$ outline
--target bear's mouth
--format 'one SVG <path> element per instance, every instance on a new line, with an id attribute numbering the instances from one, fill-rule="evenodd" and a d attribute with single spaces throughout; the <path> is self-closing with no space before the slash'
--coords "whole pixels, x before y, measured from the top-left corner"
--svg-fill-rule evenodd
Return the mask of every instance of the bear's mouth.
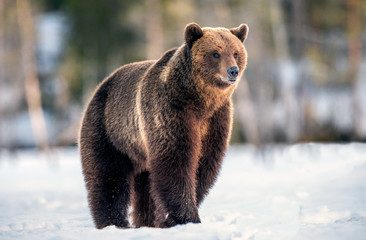
<path id="1" fill-rule="evenodd" d="M 236 83 L 238 79 L 236 78 L 226 78 L 220 77 L 220 80 L 222 81 L 219 81 L 225 85 L 232 85 Z"/>
<path id="2" fill-rule="evenodd" d="M 236 81 L 236 79 L 228 79 L 227 83 L 228 82 L 230 84 L 234 84 Z"/>

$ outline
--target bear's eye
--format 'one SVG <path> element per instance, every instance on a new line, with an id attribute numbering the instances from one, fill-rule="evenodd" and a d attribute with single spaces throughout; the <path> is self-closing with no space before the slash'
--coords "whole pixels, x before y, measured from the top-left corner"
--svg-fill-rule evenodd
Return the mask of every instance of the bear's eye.
<path id="1" fill-rule="evenodd" d="M 238 54 L 236 53 L 235 52 L 233 56 L 235 57 L 233 58 L 236 58 L 238 57 Z"/>
<path id="2" fill-rule="evenodd" d="M 216 58 L 220 58 L 220 54 L 219 53 L 215 53 L 212 55 Z"/>

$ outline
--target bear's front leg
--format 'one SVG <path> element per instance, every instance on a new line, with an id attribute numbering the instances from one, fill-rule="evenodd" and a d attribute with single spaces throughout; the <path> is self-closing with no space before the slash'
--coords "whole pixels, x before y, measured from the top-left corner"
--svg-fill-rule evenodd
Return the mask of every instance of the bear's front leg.
<path id="1" fill-rule="evenodd" d="M 170 227 L 178 224 L 193 223 L 200 223 L 196 199 L 196 174 L 198 163 L 198 155 L 200 148 L 200 140 L 197 127 L 194 123 L 192 119 L 186 119 L 189 115 L 185 114 L 186 117 L 182 118 L 176 117 L 167 122 L 163 127 L 149 135 L 149 157 L 151 180 L 151 192 L 156 206 L 155 219 L 155 227 Z"/>
<path id="2" fill-rule="evenodd" d="M 197 172 L 197 188 L 196 186 L 197 207 L 201 204 L 205 197 L 216 180 L 218 174 L 220 170 L 223 158 L 228 146 L 232 122 L 231 111 L 231 104 L 232 103 L 228 102 L 214 113 L 212 117 L 209 120 L 209 126 L 208 131 L 206 135 L 203 139 L 202 148 L 202 155 L 199 161 L 199 166 Z"/>

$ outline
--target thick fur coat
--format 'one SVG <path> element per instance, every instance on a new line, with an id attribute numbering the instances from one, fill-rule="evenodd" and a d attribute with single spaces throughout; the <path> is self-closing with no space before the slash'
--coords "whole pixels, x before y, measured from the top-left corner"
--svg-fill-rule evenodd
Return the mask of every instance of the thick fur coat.
<path id="1" fill-rule="evenodd" d="M 224 154 L 228 146 L 232 122 L 232 112 L 231 95 L 246 66 L 247 53 L 243 45 L 249 29 L 245 23 L 233 29 L 217 28 L 202 28 L 193 22 L 185 27 L 185 42 L 182 46 L 168 51 L 158 60 L 133 63 L 123 66 L 114 72 L 99 85 L 87 107 L 83 117 L 79 141 L 83 172 L 88 193 L 89 204 L 96 227 L 101 228 L 111 225 L 119 227 L 130 227 L 128 220 L 128 207 L 132 205 L 133 226 L 168 227 L 189 222 L 200 223 L 198 208 L 215 181 L 219 171 Z"/>

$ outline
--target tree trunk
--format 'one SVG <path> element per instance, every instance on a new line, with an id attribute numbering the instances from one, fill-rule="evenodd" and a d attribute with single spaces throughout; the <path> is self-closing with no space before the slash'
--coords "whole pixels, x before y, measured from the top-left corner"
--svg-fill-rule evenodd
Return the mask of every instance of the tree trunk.
<path id="1" fill-rule="evenodd" d="M 359 79 L 358 75 L 362 58 L 362 41 L 361 14 L 361 0 L 347 0 L 347 5 L 348 9 L 347 14 L 348 41 L 349 51 L 348 50 L 349 65 L 349 73 L 348 77 L 352 87 L 352 91 L 353 127 L 353 133 L 355 140 L 359 140 L 361 137 L 362 120 L 361 99 L 361 92 L 357 89 L 359 89 Z"/>
<path id="2" fill-rule="evenodd" d="M 265 80 L 269 78 L 269 75 L 262 66 L 266 65 L 266 59 L 270 50 L 264 40 L 269 38 L 263 27 L 267 23 L 262 19 L 258 19 L 255 13 L 264 12 L 268 10 L 263 8 L 268 5 L 266 0 L 259 0 L 257 1 L 249 1 L 244 5 L 241 11 L 245 13 L 249 9 L 254 14 L 247 14 L 245 20 L 246 23 L 248 23 L 250 28 L 256 30 L 250 32 L 248 38 L 245 43 L 248 51 L 248 66 L 247 73 L 251 71 L 256 73 L 249 79 L 245 79 L 244 75 L 242 81 L 234 93 L 237 101 L 235 107 L 236 113 L 238 113 L 239 119 L 248 141 L 260 147 L 264 142 L 270 142 L 274 140 L 274 128 L 273 93 L 274 92 L 271 84 L 270 84 Z"/>
<path id="3" fill-rule="evenodd" d="M 303 0 L 294 0 L 293 3 L 294 7 L 293 14 L 293 22 L 294 42 L 294 54 L 297 61 L 301 58 L 303 49 L 304 42 L 303 39 L 303 25 L 305 21 L 306 5 L 305 7 L 306 2 Z"/>
<path id="4" fill-rule="evenodd" d="M 293 22 L 294 44 L 294 53 L 296 68 L 297 70 L 299 91 L 297 95 L 297 99 L 299 100 L 298 123 L 299 129 L 299 133 L 302 139 L 306 138 L 309 134 L 312 123 L 311 114 L 311 105 L 309 93 L 310 89 L 310 85 L 305 68 L 303 57 L 302 59 L 305 44 L 304 37 L 304 26 L 306 19 L 306 4 L 307 4 L 305 0 L 294 0 L 293 2 L 294 8 L 292 16 L 293 16 Z"/>
<path id="5" fill-rule="evenodd" d="M 4 56 L 5 58 L 4 51 L 4 19 L 5 21 L 4 12 L 4 4 L 3 0 L 0 0 L 0 91 L 1 93 L 2 84 L 4 81 L 4 75 L 5 77 L 4 70 L 5 72 L 4 63 Z M 0 103 L 0 104 L 0 130 L 2 127 L 3 112 L 2 103 Z M 2 135 L 0 132 L 0 148 L 4 145 L 2 137 Z"/>
<path id="6" fill-rule="evenodd" d="M 161 8 L 162 8 L 161 0 L 146 0 L 146 37 L 147 42 L 146 45 L 146 51 L 147 59 L 156 59 L 162 55 L 163 49 L 163 37 L 162 16 Z"/>
<path id="7" fill-rule="evenodd" d="M 25 79 L 25 90 L 32 129 L 36 146 L 41 150 L 49 150 L 45 120 L 42 107 L 40 86 L 38 76 L 38 72 L 35 53 L 35 34 L 30 2 L 29 0 L 17 0 L 17 13 L 21 39 L 21 50 L 23 70 Z"/>
<path id="8" fill-rule="evenodd" d="M 283 19 L 283 15 L 279 0 L 271 0 L 270 8 L 272 27 L 275 50 L 277 56 L 281 92 L 283 100 L 285 115 L 285 133 L 288 141 L 292 142 L 297 140 L 299 137 L 300 131 L 298 106 L 299 102 L 295 92 L 297 81 L 297 74 L 295 66 L 291 62 L 287 41 L 287 32 L 285 27 L 285 23 Z"/>

